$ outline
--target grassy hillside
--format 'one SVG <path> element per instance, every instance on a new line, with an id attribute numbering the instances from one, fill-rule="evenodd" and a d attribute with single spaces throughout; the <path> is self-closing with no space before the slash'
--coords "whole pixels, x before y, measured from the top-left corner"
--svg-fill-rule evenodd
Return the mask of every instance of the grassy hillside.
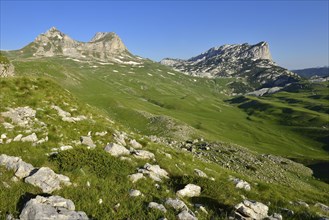
<path id="1" fill-rule="evenodd" d="M 238 109 L 236 104 L 229 102 L 232 84 L 232 78 L 209 79 L 195 78 L 183 75 L 159 64 L 147 61 L 139 65 L 129 65 L 109 63 L 85 62 L 64 58 L 26 59 L 15 59 L 7 54 L 15 65 L 17 74 L 22 75 L 46 76 L 52 78 L 74 94 L 81 100 L 107 112 L 114 120 L 123 124 L 135 132 L 148 135 L 152 134 L 184 140 L 200 136 L 210 140 L 217 140 L 241 145 L 258 152 L 275 154 L 293 158 L 329 160 L 328 150 L 323 145 L 324 141 L 316 138 L 312 135 L 304 135 L 303 129 L 308 131 L 312 126 L 312 131 L 320 130 L 326 133 L 328 128 L 322 128 L 328 121 L 327 113 L 307 108 L 307 104 L 303 103 L 296 107 L 290 108 L 299 116 L 292 121 L 288 118 L 290 113 L 281 111 L 289 104 L 280 103 L 275 96 L 262 99 L 247 97 L 255 102 L 269 102 L 270 107 L 258 115 L 250 116 L 250 112 L 245 110 L 248 106 Z M 318 99 L 309 98 L 308 102 L 322 102 L 323 108 L 327 108 L 328 104 Z M 281 93 L 287 98 L 293 98 L 296 93 Z"/>
<path id="2" fill-rule="evenodd" d="M 18 133 L 27 134 L 35 130 L 39 138 L 46 134 L 50 137 L 48 141 L 35 146 L 28 142 L 13 142 L 0 145 L 2 154 L 21 156 L 23 160 L 37 167 L 46 166 L 51 168 L 57 173 L 67 175 L 71 180 L 73 185 L 54 192 L 55 195 L 60 195 L 73 201 L 77 210 L 84 210 L 92 219 L 158 219 L 165 216 L 169 219 L 175 219 L 176 212 L 168 207 L 166 214 L 148 209 L 147 204 L 152 201 L 163 203 L 166 198 L 175 197 L 175 192 L 187 183 L 194 183 L 202 187 L 201 196 L 189 199 L 183 199 L 191 210 L 197 212 L 198 219 L 226 219 L 236 204 L 247 198 L 259 201 L 269 205 L 271 214 L 275 212 L 283 213 L 284 219 L 296 218 L 301 219 L 318 219 L 319 215 L 325 214 L 320 209 L 313 206 L 316 202 L 328 204 L 329 200 L 329 185 L 312 178 L 309 173 L 289 169 L 288 164 L 273 164 L 273 169 L 278 166 L 288 166 L 283 169 L 274 170 L 274 174 L 287 176 L 291 185 L 283 185 L 275 181 L 271 183 L 260 180 L 256 180 L 243 173 L 235 173 L 203 157 L 199 158 L 187 151 L 152 142 L 146 137 L 134 132 L 128 128 L 112 121 L 135 112 L 127 110 L 126 115 L 117 115 L 120 109 L 124 109 L 131 105 L 138 111 L 141 106 L 140 102 L 147 103 L 147 108 L 154 111 L 161 109 L 165 112 L 170 112 L 173 108 L 177 112 L 184 107 L 168 108 L 162 107 L 149 101 L 135 101 L 130 91 L 125 97 L 124 83 L 117 87 L 123 90 L 110 89 L 112 84 L 107 84 L 109 79 L 101 81 L 99 77 L 94 77 L 100 86 L 86 87 L 82 80 L 83 76 L 89 80 L 94 79 L 88 75 L 78 74 L 76 82 L 71 78 L 62 75 L 64 85 L 75 85 L 73 91 L 77 94 L 87 88 L 89 92 L 110 90 L 105 94 L 114 93 L 106 106 L 115 109 L 99 109 L 91 106 L 82 101 L 82 93 L 78 99 L 69 90 L 64 90 L 52 80 L 41 77 L 19 77 L 0 79 L 0 112 L 4 112 L 11 108 L 28 106 L 36 111 L 36 118 L 34 126 L 30 128 L 17 127 L 13 130 L 9 130 L 4 127 L 3 122 L 12 123 L 8 118 L 0 117 L 0 134 L 6 133 L 8 138 L 14 138 Z M 102 149 L 107 142 L 113 141 L 113 134 L 117 131 L 125 131 L 130 138 L 134 138 L 143 144 L 143 149 L 154 153 L 157 161 L 148 161 L 153 164 L 158 164 L 169 173 L 170 178 L 157 184 L 161 187 L 156 187 L 154 182 L 148 178 L 133 183 L 128 180 L 127 175 L 135 173 L 137 168 L 141 167 L 147 162 L 130 156 L 131 162 L 111 156 Z M 1 180 L 0 189 L 0 219 L 5 218 L 5 213 L 12 213 L 17 218 L 24 202 L 37 194 L 42 194 L 41 190 L 20 180 L 16 182 L 12 181 L 13 172 L 0 165 Z M 84 115 L 87 119 L 75 123 L 63 122 L 52 105 L 60 106 L 63 110 L 71 112 L 72 116 Z M 82 135 L 86 135 L 91 130 L 92 137 L 97 146 L 93 151 L 76 143 Z M 247 191 L 235 188 L 233 183 L 229 179 L 230 175 L 241 178 L 251 183 L 252 191 Z M 64 145 L 72 145 L 74 149 L 61 152 L 54 156 L 48 156 L 52 149 Z M 139 189 L 145 196 L 133 198 L 128 195 L 130 189 Z M 216 180 L 195 176 L 194 169 L 201 169 L 210 177 Z M 100 103 L 103 99 L 101 91 L 98 96 L 94 95 L 85 100 L 92 103 L 93 98 L 101 97 L 93 103 L 101 107 Z M 214 88 L 210 81 L 197 79 L 204 88 Z M 194 206 L 197 202 L 204 205 L 209 214 L 206 214 Z M 310 209 L 295 204 L 300 200 L 310 203 Z M 295 212 L 293 218 L 279 208 L 289 208 Z M 202 98 L 201 94 L 194 93 L 195 97 L 185 97 L 191 101 L 197 102 L 196 98 Z M 178 86 L 177 91 L 194 91 L 189 88 Z M 183 76 L 176 76 L 172 78 L 168 73 L 166 77 L 172 80 L 181 78 L 188 79 Z M 98 136 L 92 134 L 107 130 L 106 136 Z M 45 67 L 48 74 L 55 75 L 60 73 L 50 71 L 51 67 Z M 114 103 L 126 104 L 122 107 L 113 108 Z M 220 152 L 227 155 L 235 152 L 224 152 L 224 145 Z M 231 108 L 243 115 L 239 109 L 231 106 L 225 108 Z M 181 114 L 181 119 L 187 119 L 191 116 Z M 46 125 L 41 130 L 37 123 L 42 123 Z M 171 91 L 161 91 L 170 97 Z M 154 92 L 162 87 L 153 86 Z M 188 81 L 187 83 L 193 88 L 194 83 Z M 162 104 L 170 104 L 160 98 Z M 210 103 L 202 108 L 211 108 Z M 24 62 L 17 66 L 22 68 Z M 214 97 L 222 95 L 214 93 Z M 61 68 L 55 65 L 54 69 Z M 136 114 L 129 119 L 134 119 Z M 255 158 L 260 158 L 256 153 Z M 164 154 L 170 154 L 171 158 Z M 103 203 L 99 204 L 101 198 Z M 253 153 L 248 151 L 248 155 Z"/>

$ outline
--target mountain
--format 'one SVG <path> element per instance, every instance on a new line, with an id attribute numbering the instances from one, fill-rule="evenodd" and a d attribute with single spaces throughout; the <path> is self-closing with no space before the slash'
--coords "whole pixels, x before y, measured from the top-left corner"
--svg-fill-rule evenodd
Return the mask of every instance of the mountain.
<path id="1" fill-rule="evenodd" d="M 18 51 L 22 56 L 45 57 L 63 56 L 76 59 L 89 60 L 96 60 L 106 62 L 112 61 L 113 62 L 123 62 L 129 60 L 137 60 L 128 50 L 121 40 L 118 35 L 113 32 L 100 32 L 96 33 L 94 37 L 88 42 L 83 42 L 77 41 L 73 39 L 67 35 L 63 33 L 54 27 L 53 27 L 44 33 L 37 36 L 35 40 L 27 46 Z"/>
<path id="2" fill-rule="evenodd" d="M 274 94 L 258 97 L 247 95 L 235 96 L 231 93 L 244 86 L 252 89 L 245 77 L 224 77 L 202 78 L 183 74 L 159 63 L 131 55 L 127 49 L 112 46 L 105 49 L 104 44 L 113 42 L 113 34 L 99 33 L 87 44 L 70 39 L 55 28 L 21 50 L 3 52 L 5 63 L 10 63 L 16 68 L 14 77 L 0 77 L 0 219 L 162 219 L 313 219 L 318 219 L 328 215 L 329 191 L 327 166 L 329 162 L 328 143 L 329 106 L 327 91 L 329 82 L 310 82 L 306 80 L 291 84 Z M 241 60 L 271 62 L 269 50 L 256 47 L 238 54 L 235 49 L 227 53 L 227 58 L 241 54 Z M 86 45 L 94 45 L 100 43 L 97 54 L 93 54 Z"/>
<path id="3" fill-rule="evenodd" d="M 277 65 L 272 59 L 268 43 L 264 42 L 261 42 L 255 45 L 243 44 L 224 45 L 222 46 L 212 48 L 201 54 L 186 60 L 166 58 L 159 62 L 162 64 L 173 67 L 174 69 L 193 76 L 206 77 L 210 78 L 219 77 L 232 77 L 246 79 L 243 83 L 246 88 L 246 91 L 251 91 L 263 88 L 276 87 L 282 87 L 290 83 L 298 81 L 299 79 L 298 75 L 289 71 L 288 70 Z"/>
<path id="4" fill-rule="evenodd" d="M 290 70 L 293 72 L 297 74 L 302 77 L 309 78 L 316 76 L 322 77 L 326 77 L 329 76 L 329 67 L 316 67 L 314 68 L 310 68 L 295 70 Z"/>

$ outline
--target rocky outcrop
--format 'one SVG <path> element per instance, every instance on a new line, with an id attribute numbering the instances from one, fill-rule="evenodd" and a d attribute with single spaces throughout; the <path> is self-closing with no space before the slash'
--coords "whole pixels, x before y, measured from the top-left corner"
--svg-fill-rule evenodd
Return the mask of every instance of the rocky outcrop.
<path id="1" fill-rule="evenodd" d="M 23 51 L 29 49 L 33 51 L 33 56 L 38 57 L 43 57 L 64 56 L 77 59 L 92 59 L 102 61 L 117 61 L 119 57 L 128 58 L 132 59 L 132 57 L 127 49 L 118 35 L 112 32 L 100 32 L 96 33 L 94 37 L 88 42 L 83 42 L 77 41 L 53 27 L 45 33 L 41 34 L 37 36 L 33 43 L 22 49 Z M 122 60 L 119 61 L 123 62 Z"/>
<path id="2" fill-rule="evenodd" d="M 75 211 L 75 205 L 71 200 L 63 198 L 59 196 L 52 196 L 48 197 L 38 196 L 37 197 L 28 201 L 25 205 L 20 215 L 20 220 L 42 219 L 55 220 L 85 220 L 89 219 L 85 212 L 79 211 Z"/>
<path id="3" fill-rule="evenodd" d="M 288 84 L 299 80 L 299 76 L 275 64 L 272 60 L 268 43 L 264 42 L 261 42 L 255 45 L 243 44 L 224 45 L 222 46 L 212 48 L 205 52 L 199 55 L 186 60 L 181 60 L 168 58 L 164 59 L 160 62 L 161 64 L 173 67 L 175 70 L 180 71 L 189 75 L 203 77 L 207 77 L 211 78 L 216 77 L 231 77 L 244 78 L 247 84 L 247 88 L 244 89 L 243 93 L 263 88 L 264 87 L 270 88 L 275 86 L 282 87 Z M 234 93 L 241 93 L 241 86 L 231 88 Z"/>

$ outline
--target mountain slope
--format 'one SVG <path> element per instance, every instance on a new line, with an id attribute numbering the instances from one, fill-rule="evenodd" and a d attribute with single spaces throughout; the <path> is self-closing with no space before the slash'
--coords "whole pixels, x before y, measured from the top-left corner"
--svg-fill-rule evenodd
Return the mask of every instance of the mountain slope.
<path id="1" fill-rule="evenodd" d="M 208 77 L 212 78 L 215 77 L 232 77 L 244 79 L 245 88 L 245 92 L 251 91 L 262 88 L 277 87 L 282 87 L 290 83 L 298 81 L 299 76 L 275 64 L 272 60 L 268 44 L 265 42 L 261 42 L 255 45 L 243 44 L 225 45 L 212 48 L 205 52 L 199 55 L 186 60 L 171 59 L 169 58 L 164 59 L 159 63 L 173 67 L 177 70 L 193 76 Z"/>
<path id="2" fill-rule="evenodd" d="M 309 68 L 297 70 L 290 70 L 293 72 L 297 74 L 302 77 L 309 78 L 316 76 L 323 77 L 329 76 L 329 67 L 318 67 L 314 68 Z"/>

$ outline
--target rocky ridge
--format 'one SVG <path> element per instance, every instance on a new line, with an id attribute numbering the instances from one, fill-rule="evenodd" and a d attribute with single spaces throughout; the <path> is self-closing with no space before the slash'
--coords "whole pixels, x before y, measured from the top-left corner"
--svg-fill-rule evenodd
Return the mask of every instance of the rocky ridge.
<path id="1" fill-rule="evenodd" d="M 299 77 L 295 74 L 279 66 L 273 61 L 270 52 L 268 42 L 261 42 L 255 45 L 243 44 L 239 44 L 225 45 L 212 48 L 205 52 L 199 55 L 186 60 L 166 58 L 159 62 L 164 65 L 170 66 L 177 70 L 189 75 L 201 77 L 207 77 L 211 78 L 218 77 L 235 77 L 245 79 L 240 83 L 244 84 L 245 92 L 252 91 L 263 88 L 282 87 L 290 83 L 297 81 Z"/>
<path id="2" fill-rule="evenodd" d="M 113 32 L 99 32 L 88 42 L 83 42 L 77 41 L 53 27 L 52 28 L 36 37 L 34 41 L 19 51 L 22 53 L 30 54 L 35 57 L 48 57 L 63 56 L 71 58 L 75 61 L 80 62 L 83 60 L 93 60 L 105 62 L 113 62 L 129 64 L 138 64 L 139 59 L 138 59 L 131 54 L 123 43 L 119 36 Z"/>

